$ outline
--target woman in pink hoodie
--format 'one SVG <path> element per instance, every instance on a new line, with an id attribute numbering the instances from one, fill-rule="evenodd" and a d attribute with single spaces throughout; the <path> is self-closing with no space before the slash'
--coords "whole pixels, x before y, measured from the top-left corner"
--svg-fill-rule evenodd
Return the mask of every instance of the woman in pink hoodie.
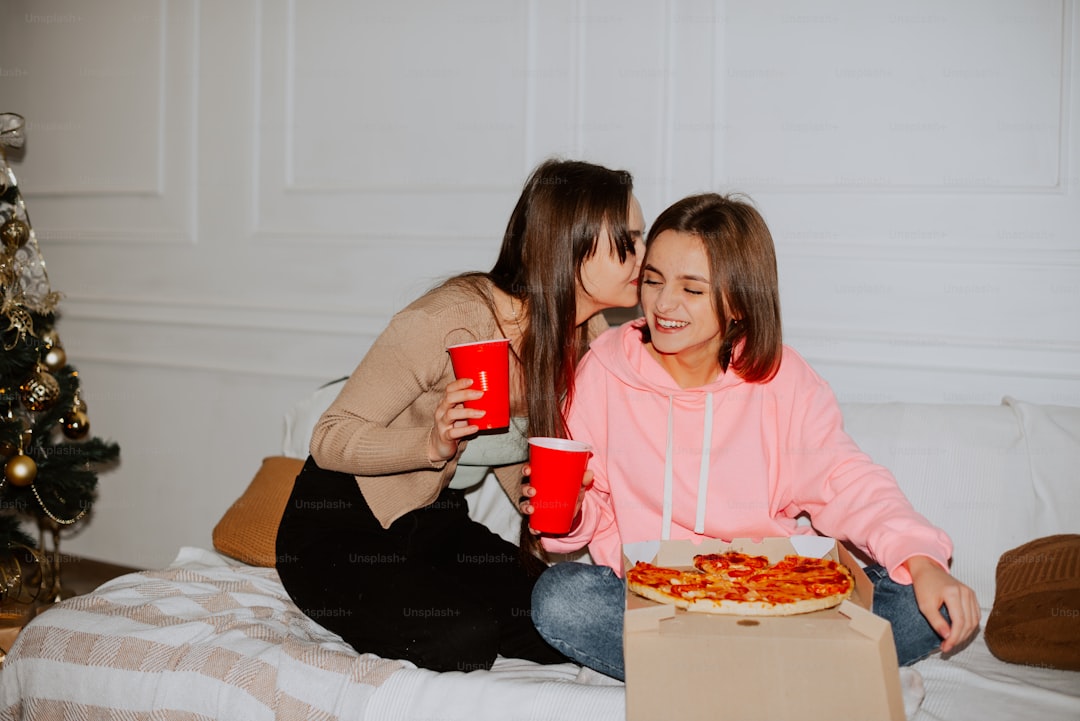
<path id="1" fill-rule="evenodd" d="M 948 652 L 967 639 L 977 627 L 980 611 L 973 591 L 948 574 L 951 540 L 913 508 L 888 470 L 872 462 L 844 431 L 840 409 L 830 388 L 794 350 L 782 344 L 776 261 L 771 234 L 759 213 L 746 202 L 712 193 L 685 198 L 665 210 L 650 229 L 640 283 L 641 318 L 598 336 L 579 367 L 567 423 L 572 437 L 593 446 L 592 484 L 582 488 L 579 513 L 569 534 L 541 538 L 548 552 L 571 552 L 587 545 L 596 564 L 560 563 L 545 571 L 533 592 L 533 620 L 544 639 L 569 657 L 618 679 L 623 677 L 621 633 L 624 593 L 621 571 L 622 544 L 659 539 L 754 538 L 819 533 L 853 544 L 875 562 L 865 569 L 875 583 L 874 612 L 892 622 L 900 664 L 910 664 L 939 648 Z"/>

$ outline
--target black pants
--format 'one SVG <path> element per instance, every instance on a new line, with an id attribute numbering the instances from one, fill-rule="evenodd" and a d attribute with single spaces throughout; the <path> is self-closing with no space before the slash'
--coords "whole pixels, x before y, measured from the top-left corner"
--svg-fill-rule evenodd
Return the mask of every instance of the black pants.
<path id="1" fill-rule="evenodd" d="M 374 517 L 351 475 L 321 470 L 310 457 L 295 483 L 277 535 L 277 569 L 287 592 L 305 614 L 352 645 L 358 651 L 407 660 L 427 669 L 467 671 L 490 668 L 497 654 L 545 663 L 561 663 L 567 659 L 548 645 L 534 628 L 530 612 L 533 575 L 527 572 L 518 548 L 469 518 L 464 493 L 446 488 L 432 504 L 402 516 L 385 530 Z"/>

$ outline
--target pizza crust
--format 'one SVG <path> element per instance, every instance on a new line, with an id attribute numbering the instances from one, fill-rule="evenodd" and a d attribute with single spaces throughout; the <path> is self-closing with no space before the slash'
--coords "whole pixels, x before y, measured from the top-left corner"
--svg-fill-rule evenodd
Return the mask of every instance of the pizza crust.
<path id="1" fill-rule="evenodd" d="M 699 600 L 687 605 L 686 610 L 694 612 L 728 615 L 765 616 L 785 616 L 809 613 L 834 607 L 850 596 L 850 591 L 846 594 L 820 598 L 813 598 L 780 604 L 746 601 L 746 602 Z"/>

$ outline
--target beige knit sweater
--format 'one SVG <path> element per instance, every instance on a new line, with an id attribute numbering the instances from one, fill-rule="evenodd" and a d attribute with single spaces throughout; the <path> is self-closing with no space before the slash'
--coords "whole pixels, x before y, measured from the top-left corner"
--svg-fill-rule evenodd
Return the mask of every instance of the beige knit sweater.
<path id="1" fill-rule="evenodd" d="M 487 305 L 471 289 L 452 282 L 428 292 L 395 315 L 346 382 L 341 391 L 316 424 L 309 449 L 320 468 L 353 474 L 372 512 L 384 527 L 411 510 L 430 504 L 449 483 L 466 444 L 461 442 L 456 457 L 446 462 L 433 463 L 428 459 L 429 438 L 434 426 L 434 412 L 448 383 L 455 379 L 446 348 L 453 344 L 504 337 Z M 493 469 L 516 508 L 520 493 L 520 463 Z M 601 314 L 588 321 L 590 341 L 608 326 Z"/>

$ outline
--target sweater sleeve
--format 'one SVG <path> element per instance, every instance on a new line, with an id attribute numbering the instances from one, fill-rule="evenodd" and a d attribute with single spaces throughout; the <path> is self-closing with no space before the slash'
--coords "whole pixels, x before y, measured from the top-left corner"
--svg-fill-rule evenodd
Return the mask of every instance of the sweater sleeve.
<path id="1" fill-rule="evenodd" d="M 840 408 L 829 386 L 799 359 L 805 369 L 795 392 L 788 393 L 790 425 L 786 434 L 789 441 L 782 462 L 785 467 L 784 475 L 792 477 L 794 506 L 809 513 L 814 527 L 826 535 L 851 542 L 887 569 L 895 582 L 909 584 L 912 578 L 902 563 L 917 554 L 930 557 L 947 570 L 953 547 L 949 537 L 915 510 L 900 488 L 891 472 L 871 460 L 844 431 Z"/>
<path id="2" fill-rule="evenodd" d="M 427 470 L 452 471 L 453 464 L 431 462 L 428 457 L 429 436 L 434 426 L 434 411 L 446 385 L 453 377 L 446 351 L 447 332 L 437 316 L 422 310 L 406 309 L 395 316 L 348 379 L 338 396 L 315 425 L 310 447 L 312 456 L 321 468 L 364 477 Z"/>

